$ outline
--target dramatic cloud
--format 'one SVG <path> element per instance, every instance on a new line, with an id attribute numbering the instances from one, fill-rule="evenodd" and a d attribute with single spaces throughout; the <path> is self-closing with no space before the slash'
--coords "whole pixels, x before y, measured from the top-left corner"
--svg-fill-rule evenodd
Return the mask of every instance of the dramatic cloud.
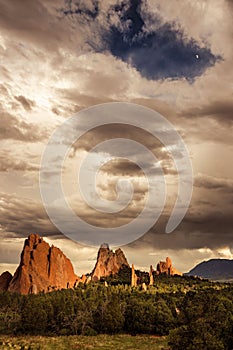
<path id="1" fill-rule="evenodd" d="M 11 139 L 26 142 L 36 142 L 42 140 L 46 137 L 47 133 L 46 129 L 42 130 L 38 128 L 38 126 L 32 123 L 27 122 L 22 119 L 18 118 L 11 114 L 0 110 L 1 119 L 0 134 L 1 139 Z"/>
<path id="2" fill-rule="evenodd" d="M 229 247 L 233 250 L 232 237 L 232 230 L 233 220 L 231 214 L 221 213 L 216 211 L 211 214 L 207 213 L 192 214 L 188 214 L 173 234 L 164 234 L 165 227 L 168 217 L 166 216 L 162 217 L 160 221 L 155 226 L 151 231 L 136 242 L 129 245 L 132 247 L 138 247 L 142 246 L 149 247 L 159 250 L 173 249 L 174 251 L 182 249 L 186 249 L 188 250 L 206 248 L 213 250 L 219 249 L 223 247 Z"/>
<path id="3" fill-rule="evenodd" d="M 194 185 L 198 187 L 202 187 L 208 189 L 219 190 L 223 191 L 227 193 L 233 193 L 233 180 L 218 178 L 203 174 L 198 174 L 195 179 L 195 181 Z"/>
<path id="4" fill-rule="evenodd" d="M 120 160 L 114 160 L 104 165 L 101 169 L 101 171 L 106 172 L 110 174 L 117 175 L 123 175 L 140 176 L 140 174 L 143 175 L 143 172 L 140 172 L 140 170 L 140 168 L 134 163 L 124 159 Z"/>
<path id="5" fill-rule="evenodd" d="M 107 19 L 107 27 L 103 27 L 98 19 L 102 19 L 97 1 L 93 1 L 93 5 L 91 9 L 86 7 L 83 3 L 83 8 L 80 4 L 74 5 L 69 0 L 67 10 L 63 10 L 65 15 L 72 15 L 76 14 L 79 20 L 88 22 L 95 21 L 101 38 L 99 43 L 89 38 L 90 45 L 98 52 L 108 51 L 114 56 L 121 59 L 136 68 L 142 76 L 153 80 L 170 78 L 175 79 L 185 78 L 191 81 L 196 77 L 202 74 L 209 67 L 213 66 L 220 57 L 214 55 L 208 47 L 202 47 L 192 38 L 188 39 L 182 29 L 177 29 L 173 23 L 163 23 L 160 18 L 152 15 L 145 6 L 145 2 L 138 0 L 131 0 L 127 1 L 122 1 L 110 6 L 108 11 L 105 15 Z"/>
<path id="6" fill-rule="evenodd" d="M 27 46 L 26 42 L 30 45 L 38 45 L 45 48 L 50 51 L 58 49 L 62 40 L 68 46 L 70 39 L 68 34 L 73 31 L 72 30 L 65 20 L 61 24 L 58 19 L 60 17 L 56 8 L 56 6 L 62 6 L 63 1 L 57 1 L 55 7 L 54 3 L 50 3 L 46 1 L 38 1 L 34 4 L 29 0 L 24 1 L 24 5 L 20 4 L 17 0 L 11 0 L 7 2 L 0 0 L 1 11 L 0 18 L 2 31 L 15 38 L 21 39 L 21 45 L 28 47 Z"/>
<path id="7" fill-rule="evenodd" d="M 232 126 L 233 120 L 233 102 L 231 101 L 225 100 L 227 101 L 214 101 L 206 105 L 195 107 L 182 113 L 182 114 L 188 118 L 197 117 L 209 117 L 217 120 L 220 124 L 224 123 L 228 126 Z"/>
<path id="8" fill-rule="evenodd" d="M 19 171 L 37 171 L 39 170 L 39 166 L 36 164 L 31 163 L 33 162 L 18 159 L 11 153 L 10 152 L 2 151 L 0 154 L 0 172 Z"/>
<path id="9" fill-rule="evenodd" d="M 15 269 L 24 238 L 31 232 L 37 232 L 62 248 L 74 263 L 78 273 L 85 273 L 93 268 L 96 250 L 88 247 L 82 247 L 63 236 L 51 223 L 45 211 L 40 197 L 39 176 L 41 158 L 50 135 L 72 115 L 87 107 L 107 102 L 130 102 L 139 104 L 157 111 L 170 121 L 184 139 L 192 161 L 194 177 L 193 195 L 188 213 L 174 233 L 168 235 L 164 234 L 166 224 L 176 201 L 178 184 L 177 172 L 169 151 L 177 149 L 173 138 L 152 122 L 150 128 L 167 137 L 168 149 L 148 133 L 138 128 L 113 124 L 93 129 L 75 142 L 67 155 L 62 175 L 64 193 L 71 208 L 87 222 L 97 226 L 114 227 L 128 223 L 141 212 L 147 198 L 148 184 L 143 173 L 134 162 L 139 158 L 146 169 L 150 171 L 160 165 L 165 175 L 167 195 L 165 208 L 160 219 L 154 227 L 138 241 L 123 247 L 130 262 L 144 269 L 169 255 L 178 269 L 185 271 L 203 259 L 232 256 L 232 191 L 233 187 L 232 146 L 232 33 L 232 1 L 222 0 L 175 1 L 143 0 L 59 0 L 55 2 L 46 0 L 30 1 L 0 0 L 0 159 L 0 235 L 0 270 Z M 116 183 L 122 178 L 130 181 L 134 189 L 133 199 L 126 209 L 116 214 L 101 213 L 89 207 L 78 192 L 77 173 L 82 161 L 90 153 L 94 160 L 113 156 L 113 161 L 103 164 L 96 178 L 96 188 L 100 197 L 114 202 L 117 197 Z M 130 160 L 116 158 L 122 148 L 117 146 L 104 152 L 90 150 L 100 143 L 113 138 L 124 138 L 137 141 L 153 152 L 157 159 L 152 165 L 147 157 L 131 148 L 121 151 L 130 154 Z M 72 134 L 88 126 L 86 119 L 60 141 L 69 144 Z M 46 175 L 53 181 L 56 168 Z M 129 115 L 129 120 L 134 121 L 135 115 Z M 84 234 L 79 227 L 75 227 L 78 233 Z M 182 155 L 177 151 L 176 155 L 180 160 Z M 59 197 L 55 200 L 59 208 Z"/>
<path id="10" fill-rule="evenodd" d="M 0 193 L 1 215 L 1 231 L 2 236 L 21 237 L 25 237 L 28 233 L 33 232 L 46 232 L 46 235 L 58 235 L 59 233 L 50 222 L 44 209 L 40 202 L 26 198 L 20 197 L 4 193 Z"/>

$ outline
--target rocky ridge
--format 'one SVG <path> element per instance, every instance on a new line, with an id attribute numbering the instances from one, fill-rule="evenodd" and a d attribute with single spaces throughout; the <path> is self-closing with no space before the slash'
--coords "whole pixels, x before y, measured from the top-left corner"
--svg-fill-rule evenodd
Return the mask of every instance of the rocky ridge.
<path id="1" fill-rule="evenodd" d="M 27 294 L 43 292 L 49 292 L 55 290 L 66 288 L 73 288 L 79 283 L 87 283 L 118 274 L 121 269 L 126 268 L 131 269 L 123 252 L 120 248 L 115 251 L 111 250 L 106 243 L 102 244 L 98 251 L 96 264 L 91 274 L 83 275 L 79 277 L 75 274 L 73 266 L 71 262 L 59 248 L 50 245 L 46 242 L 38 234 L 31 234 L 25 241 L 21 256 L 20 263 L 13 276 L 8 272 L 4 272 L 0 277 L 0 291 L 6 291 L 17 292 L 23 294 Z M 148 276 L 150 285 L 154 285 L 155 276 L 160 274 L 173 275 L 181 275 L 183 274 L 173 267 L 171 259 L 167 256 L 166 261 L 160 261 L 155 271 L 151 264 Z M 131 270 L 131 286 L 136 287 L 140 282 L 140 278 L 138 277 L 133 264 Z M 144 291 L 148 287 L 144 284 Z"/>

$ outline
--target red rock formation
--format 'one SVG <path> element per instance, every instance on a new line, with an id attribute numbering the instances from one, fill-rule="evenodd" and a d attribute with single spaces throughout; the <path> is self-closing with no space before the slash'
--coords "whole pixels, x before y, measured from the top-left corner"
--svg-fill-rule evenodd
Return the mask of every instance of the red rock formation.
<path id="1" fill-rule="evenodd" d="M 131 272 L 131 287 L 136 287 L 138 282 L 138 278 L 135 272 L 135 268 L 133 263 L 132 265 Z"/>
<path id="2" fill-rule="evenodd" d="M 178 275 L 182 276 L 184 274 L 175 268 L 173 267 L 172 266 L 170 273 L 170 275 Z"/>
<path id="3" fill-rule="evenodd" d="M 87 281 L 87 276 L 83 274 L 81 277 L 81 282 L 84 283 Z"/>
<path id="4" fill-rule="evenodd" d="M 22 293 L 22 294 L 35 293 L 42 291 L 46 292 L 57 289 L 73 287 L 79 278 L 75 275 L 73 267 L 70 261 L 59 248 L 54 247 L 52 244 L 51 248 L 48 243 L 43 240 L 39 235 L 31 234 L 25 241 L 24 247 L 21 256 L 20 264 L 15 273 L 9 285 L 8 290 L 10 291 Z"/>
<path id="5" fill-rule="evenodd" d="M 125 256 L 123 252 L 120 248 L 113 252 L 105 242 L 104 244 L 102 244 L 98 252 L 97 259 L 97 261 L 94 268 L 92 272 L 92 280 L 95 281 L 99 280 L 102 277 L 106 277 L 112 274 L 113 275 L 119 272 L 119 271 L 124 265 L 128 267 L 129 267 L 129 265 Z"/>
<path id="6" fill-rule="evenodd" d="M 154 283 L 153 270 L 154 272 L 152 265 L 150 265 L 149 276 L 150 280 L 149 285 L 153 285 Z"/>
<path id="7" fill-rule="evenodd" d="M 156 273 L 159 274 L 164 274 L 162 273 L 169 275 L 173 275 L 177 274 L 178 275 L 182 275 L 182 272 L 179 271 L 172 266 L 172 262 L 170 258 L 168 257 L 167 256 L 165 263 L 164 261 L 160 261 L 157 265 L 157 268 Z"/>
<path id="8" fill-rule="evenodd" d="M 6 271 L 7 272 L 3 272 L 0 276 L 0 291 L 7 291 L 9 284 L 12 279 L 13 276 L 12 276 L 10 272 Z"/>

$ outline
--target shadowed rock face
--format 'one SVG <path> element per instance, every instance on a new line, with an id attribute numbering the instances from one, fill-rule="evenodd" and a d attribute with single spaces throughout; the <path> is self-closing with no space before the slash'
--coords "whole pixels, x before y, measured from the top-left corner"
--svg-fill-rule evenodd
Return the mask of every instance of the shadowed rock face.
<path id="1" fill-rule="evenodd" d="M 172 266 L 172 262 L 170 258 L 168 257 L 167 256 L 165 263 L 164 261 L 160 261 L 157 265 L 157 268 L 156 273 L 159 274 L 176 275 L 182 275 L 182 272 L 178 271 L 177 269 Z"/>
<path id="2" fill-rule="evenodd" d="M 103 244 L 100 248 L 98 252 L 96 265 L 95 266 L 92 272 L 92 280 L 95 281 L 99 280 L 102 277 L 106 277 L 112 274 L 113 275 L 119 272 L 120 269 L 124 266 L 130 267 L 125 256 L 123 252 L 120 248 L 118 249 L 114 252 L 110 250 L 107 244 Z"/>
<path id="3" fill-rule="evenodd" d="M 12 276 L 13 277 L 10 272 L 6 271 L 7 272 L 3 272 L 0 276 L 0 291 L 5 291 L 7 290 L 11 280 L 12 280 Z"/>
<path id="4" fill-rule="evenodd" d="M 22 294 L 37 293 L 41 291 L 47 292 L 53 290 L 72 287 L 78 282 L 78 278 L 74 272 L 73 266 L 70 261 L 61 250 L 53 246 L 51 246 L 38 235 L 32 233 L 25 241 L 24 247 L 21 256 L 21 261 L 9 285 L 8 290 L 10 291 L 22 293 Z"/>

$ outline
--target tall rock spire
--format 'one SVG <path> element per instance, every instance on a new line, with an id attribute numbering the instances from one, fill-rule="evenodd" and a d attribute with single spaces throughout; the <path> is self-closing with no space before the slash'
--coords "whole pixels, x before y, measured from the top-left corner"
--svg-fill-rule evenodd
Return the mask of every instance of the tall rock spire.
<path id="1" fill-rule="evenodd" d="M 79 279 L 74 272 L 74 270 L 71 262 L 60 249 L 53 246 L 50 247 L 48 243 L 43 240 L 38 234 L 31 234 L 25 241 L 23 250 L 21 254 L 21 261 L 12 279 L 9 284 L 8 290 L 10 291 L 22 293 L 22 294 L 37 293 L 42 291 L 47 292 L 52 290 L 73 287 Z"/>
<path id="2" fill-rule="evenodd" d="M 137 280 L 138 278 L 135 272 L 134 264 L 132 264 L 131 275 L 131 287 L 136 287 L 137 285 Z"/>
<path id="3" fill-rule="evenodd" d="M 149 285 L 153 285 L 154 284 L 153 269 L 152 265 L 150 265 L 149 276 L 150 280 Z"/>
<path id="4" fill-rule="evenodd" d="M 129 265 L 125 256 L 123 252 L 120 248 L 118 249 L 114 252 L 110 249 L 107 243 L 103 243 L 99 249 L 96 263 L 91 275 L 92 275 L 92 280 L 95 281 L 99 280 L 102 277 L 106 277 L 112 275 L 117 274 L 122 267 L 125 266 L 129 267 Z"/>

